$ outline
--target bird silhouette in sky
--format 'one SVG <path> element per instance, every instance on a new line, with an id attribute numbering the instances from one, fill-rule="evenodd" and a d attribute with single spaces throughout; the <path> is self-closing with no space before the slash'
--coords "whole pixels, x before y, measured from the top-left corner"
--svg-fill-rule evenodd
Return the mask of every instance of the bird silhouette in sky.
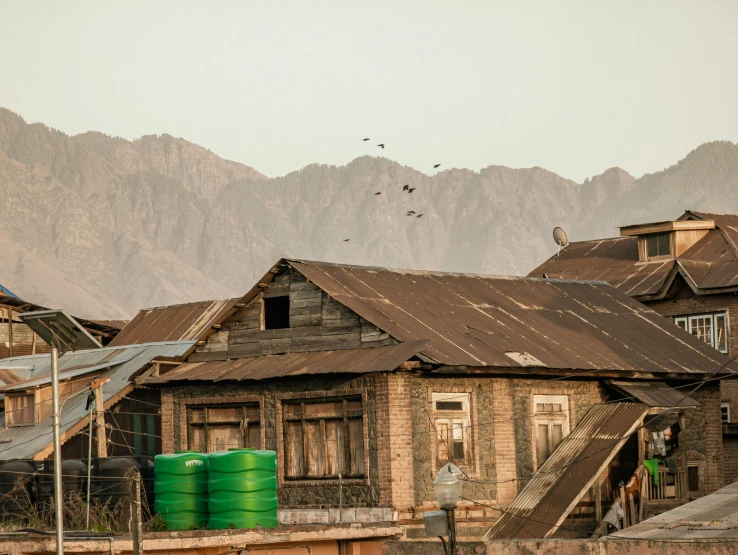
<path id="1" fill-rule="evenodd" d="M 419 214 L 415 217 L 420 218 L 424 215 L 424 214 L 420 213 L 422 214 Z"/>
<path id="2" fill-rule="evenodd" d="M 403 191 L 407 191 L 409 189 L 409 185 L 407 184 L 405 184 L 402 189 Z"/>
<path id="3" fill-rule="evenodd" d="M 370 140 L 370 138 L 364 138 L 361 140 L 365 142 Z"/>
<path id="4" fill-rule="evenodd" d="M 436 164 L 432 167 L 435 169 L 441 166 L 440 162 L 439 164 Z"/>
<path id="5" fill-rule="evenodd" d="M 415 211 L 411 210 L 409 211 L 407 211 L 406 215 L 409 216 L 416 214 Z"/>
<path id="6" fill-rule="evenodd" d="M 377 196 L 375 195 L 380 195 L 383 193 L 379 192 L 375 192 L 374 195 Z"/>
<path id="7" fill-rule="evenodd" d="M 348 239 L 344 239 L 343 242 L 348 242 L 351 240 L 347 238 Z"/>
<path id="8" fill-rule="evenodd" d="M 382 148 L 383 149 L 385 148 L 385 144 L 383 143 L 378 144 L 377 146 Z"/>
<path id="9" fill-rule="evenodd" d="M 407 191 L 408 193 L 412 193 L 416 188 L 414 187 L 412 188 L 408 188 Z"/>

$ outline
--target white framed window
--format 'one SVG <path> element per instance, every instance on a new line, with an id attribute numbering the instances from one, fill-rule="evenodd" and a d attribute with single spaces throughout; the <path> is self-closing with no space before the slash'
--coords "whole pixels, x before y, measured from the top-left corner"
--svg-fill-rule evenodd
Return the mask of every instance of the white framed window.
<path id="1" fill-rule="evenodd" d="M 460 466 L 472 466 L 471 425 L 471 393 L 433 392 L 431 396 L 433 419 L 436 435 L 435 453 L 436 457 L 436 469 L 449 462 L 452 462 Z"/>
<path id="2" fill-rule="evenodd" d="M 700 339 L 704 342 L 711 345 L 721 352 L 728 353 L 727 326 L 727 316 L 725 312 L 719 313 L 694 315 L 675 317 L 673 322 L 681 328 L 689 332 Z"/>
<path id="3" fill-rule="evenodd" d="M 533 395 L 533 402 L 534 451 L 536 456 L 536 470 L 540 467 L 562 441 L 569 433 L 569 416 L 568 395 Z"/>
<path id="4" fill-rule="evenodd" d="M 721 420 L 722 423 L 731 423 L 730 405 L 730 401 L 722 401 L 720 406 Z"/>

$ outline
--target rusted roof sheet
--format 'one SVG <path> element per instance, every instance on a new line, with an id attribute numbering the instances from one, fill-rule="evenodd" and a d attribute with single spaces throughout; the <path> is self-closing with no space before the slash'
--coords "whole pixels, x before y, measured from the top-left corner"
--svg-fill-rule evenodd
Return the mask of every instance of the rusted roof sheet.
<path id="1" fill-rule="evenodd" d="M 648 262 L 640 262 L 637 247 L 637 237 L 624 237 L 571 243 L 559 255 L 551 258 L 529 273 L 532 278 L 545 276 L 552 278 L 606 281 L 628 295 L 639 298 L 659 298 L 665 295 L 671 282 L 680 273 L 697 292 L 718 292 L 718 290 L 738 288 L 738 215 L 725 215 L 688 211 L 679 219 L 697 219 L 714 221 L 717 229 L 712 230 L 679 257 Z"/>
<path id="2" fill-rule="evenodd" d="M 85 328 L 93 335 L 100 335 L 106 339 L 114 337 L 121 329 L 110 321 L 97 321 L 81 318 L 74 316 L 75 320 Z M 12 308 L 15 311 L 20 313 L 47 310 L 49 308 L 20 299 L 13 295 L 6 295 L 0 291 L 0 305 Z"/>
<path id="3" fill-rule="evenodd" d="M 395 370 L 401 364 L 417 354 L 427 341 L 413 341 L 384 347 L 271 355 L 222 361 L 183 364 L 158 377 L 150 379 L 147 383 L 166 383 L 178 381 L 210 381 L 214 382 L 252 380 L 325 373 L 363 373 Z"/>
<path id="4" fill-rule="evenodd" d="M 620 449 L 631 433 L 635 431 L 648 411 L 647 405 L 632 403 L 611 403 L 598 405 L 591 408 L 576 428 L 568 435 L 523 488 L 507 509 L 485 535 L 484 539 L 544 538 L 550 536 L 565 519 Z"/>
<path id="5" fill-rule="evenodd" d="M 109 345 L 117 346 L 167 341 L 184 341 L 193 340 L 198 341 L 238 303 L 240 299 L 228 299 L 230 300 L 206 301 L 152 308 L 141 310 L 123 329 Z"/>
<path id="6" fill-rule="evenodd" d="M 559 369 L 595 369 L 635 372 L 709 373 L 728 363 L 728 358 L 636 301 L 603 282 L 581 282 L 387 269 L 290 260 L 291 265 L 331 296 L 400 341 L 429 340 L 421 355 L 440 364 L 479 367 L 521 367 L 520 363 L 505 353 L 513 352 L 530 355 L 545 367 Z"/>
<path id="7" fill-rule="evenodd" d="M 651 407 L 667 408 L 674 407 L 682 407 L 699 406 L 698 402 L 684 393 L 673 388 L 662 382 L 634 382 L 612 381 L 609 383 L 621 391 L 635 399 Z"/>
<path id="8" fill-rule="evenodd" d="M 553 257 L 542 264 L 530 273 L 529 277 L 544 277 L 560 279 L 595 280 L 606 281 L 623 292 L 633 297 L 655 295 L 663 290 L 676 265 L 675 260 L 671 259 L 648 262 L 639 262 L 637 241 L 637 237 L 621 237 L 617 238 L 570 243 L 557 257 Z"/>
<path id="9" fill-rule="evenodd" d="M 616 541 L 628 538 L 647 540 L 689 540 L 734 539 L 738 538 L 738 481 L 721 489 L 716 492 L 666 512 L 603 538 L 602 541 Z"/>

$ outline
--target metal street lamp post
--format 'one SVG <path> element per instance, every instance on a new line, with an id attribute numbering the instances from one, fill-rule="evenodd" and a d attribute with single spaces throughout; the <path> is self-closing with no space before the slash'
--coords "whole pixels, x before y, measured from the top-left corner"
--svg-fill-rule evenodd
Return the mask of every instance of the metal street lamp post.
<path id="1" fill-rule="evenodd" d="M 56 529 L 56 555 L 63 555 L 64 551 L 63 540 L 63 511 L 60 430 L 59 382 L 58 361 L 59 355 L 71 350 L 100 348 L 101 346 L 78 322 L 61 310 L 49 310 L 19 314 L 19 318 L 51 347 L 51 378 L 52 400 L 54 472 L 54 494 Z"/>
<path id="2" fill-rule="evenodd" d="M 462 484 L 458 477 L 463 473 L 455 464 L 449 463 L 440 468 L 433 485 L 435 496 L 445 515 L 440 511 L 434 511 L 426 514 L 426 531 L 439 536 L 443 543 L 446 555 L 457 555 L 458 551 L 456 533 L 455 511 L 461 491 Z M 437 521 L 438 517 L 445 517 L 445 524 Z M 443 538 L 444 530 L 448 536 L 448 545 Z"/>

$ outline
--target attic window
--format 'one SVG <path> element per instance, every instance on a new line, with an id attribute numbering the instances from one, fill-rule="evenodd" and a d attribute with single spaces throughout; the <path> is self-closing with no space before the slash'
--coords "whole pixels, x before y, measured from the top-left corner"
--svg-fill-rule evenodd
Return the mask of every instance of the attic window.
<path id="1" fill-rule="evenodd" d="M 648 259 L 665 256 L 671 256 L 670 239 L 670 233 L 661 233 L 651 234 L 646 237 L 646 246 Z"/>
<path id="2" fill-rule="evenodd" d="M 290 328 L 289 309 L 290 307 L 289 296 L 281 296 L 277 297 L 264 298 L 264 330 L 281 329 Z"/>

